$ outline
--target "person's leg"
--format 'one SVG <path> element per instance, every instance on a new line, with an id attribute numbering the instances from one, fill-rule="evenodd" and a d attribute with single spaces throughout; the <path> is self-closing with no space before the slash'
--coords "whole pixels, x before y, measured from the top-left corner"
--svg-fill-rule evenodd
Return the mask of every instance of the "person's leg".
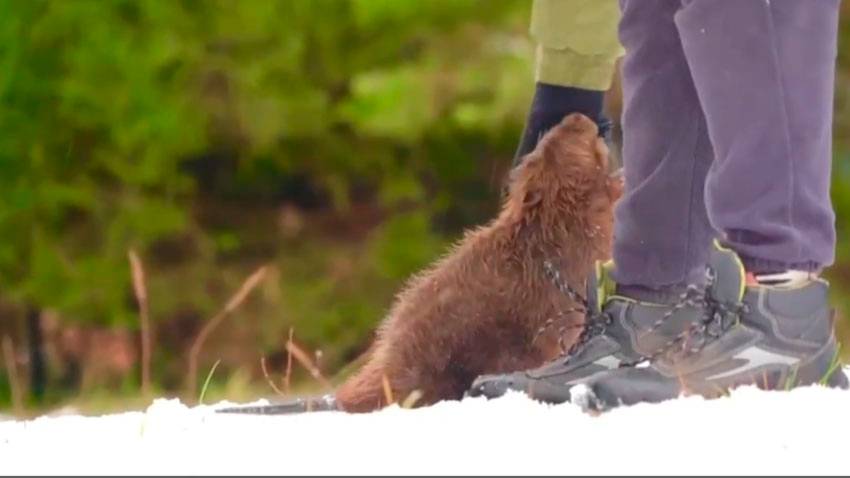
<path id="1" fill-rule="evenodd" d="M 632 365 L 598 373 L 573 383 L 568 396 L 576 404 L 597 410 L 641 402 L 655 402 L 674 398 L 685 392 L 713 397 L 739 385 L 753 385 L 768 389 L 782 389 L 819 383 L 847 389 L 849 379 L 840 371 L 837 345 L 828 302 L 829 283 L 810 275 L 772 274 L 770 283 L 764 280 L 766 274 L 793 270 L 816 271 L 832 262 L 835 236 L 829 193 L 831 127 L 839 0 L 690 0 L 675 14 L 675 22 L 700 101 L 715 154 L 707 182 L 707 204 L 711 220 L 731 249 L 718 248 L 710 256 L 707 290 L 690 289 L 665 311 L 632 302 L 620 313 L 638 324 L 642 313 L 660 319 L 630 342 L 642 358 Z M 643 347 L 648 338 L 663 336 L 672 324 L 671 312 L 693 306 L 703 311 L 688 329 L 659 347 Z M 618 300 L 612 299 L 605 310 L 618 313 Z M 747 271 L 755 276 L 744 280 Z M 667 209 L 659 199 L 657 207 Z"/>
<path id="2" fill-rule="evenodd" d="M 668 0 L 623 0 L 620 39 L 627 52 L 622 65 L 625 192 L 617 207 L 615 220 L 614 271 L 607 264 L 590 278 L 587 290 L 588 325 L 572 352 L 537 369 L 510 374 L 478 377 L 469 394 L 497 397 L 509 390 L 522 391 L 537 399 L 557 403 L 569 400 L 571 384 L 594 374 L 636 361 L 677 337 L 702 318 L 706 310 L 695 304 L 679 307 L 668 315 L 667 303 L 637 304 L 634 299 L 674 302 L 686 284 L 703 283 L 710 244 L 714 234 L 709 224 L 703 200 L 703 184 L 712 159 L 712 153 L 699 103 L 673 20 L 680 2 Z M 653 328 L 664 318 L 663 330 Z M 615 288 L 618 296 L 610 296 Z"/>
<path id="3" fill-rule="evenodd" d="M 706 196 L 711 223 L 725 234 L 724 241 L 741 255 L 748 272 L 761 273 L 791 269 L 816 270 L 833 262 L 835 241 L 834 217 L 829 196 L 829 183 L 831 159 L 831 132 L 839 0 L 733 0 L 715 1 L 689 0 L 676 15 L 675 21 L 705 115 L 716 159 L 707 178 Z"/>
<path id="4" fill-rule="evenodd" d="M 600 135 L 605 135 L 609 122 L 603 117 L 603 102 L 604 94 L 611 84 L 616 60 L 623 52 L 617 41 L 616 29 L 619 19 L 619 10 L 615 0 L 535 0 L 532 8 L 531 33 L 537 44 L 535 72 L 535 92 L 520 143 L 515 155 L 514 164 L 518 164 L 522 157 L 533 150 L 542 134 L 559 122 L 568 114 L 576 112 L 586 115 L 600 125 Z"/>
<path id="5" fill-rule="evenodd" d="M 679 2 L 667 0 L 623 0 L 619 35 L 626 52 L 622 65 L 623 105 L 623 162 L 625 178 L 625 192 L 616 209 L 613 278 L 626 289 L 639 288 L 656 289 L 701 282 L 710 243 L 714 235 L 704 205 L 704 183 L 713 156 L 702 111 L 674 21 Z"/>
<path id="6" fill-rule="evenodd" d="M 828 197 L 830 107 L 835 50 L 837 1 L 809 2 L 737 0 L 687 2 L 680 12 L 680 2 L 625 1 L 620 36 L 627 51 L 623 79 L 626 96 L 624 161 L 627 193 L 617 213 L 616 284 L 601 269 L 588 288 L 588 326 L 568 355 L 531 371 L 477 379 L 470 393 L 495 397 L 512 388 L 542 400 L 557 403 L 569 400 L 584 407 L 603 409 L 624 404 L 672 399 L 685 392 L 714 396 L 742 384 L 777 389 L 817 383 L 846 388 L 849 380 L 837 367 L 837 348 L 828 303 L 828 283 L 812 277 L 778 284 L 744 280 L 745 270 L 736 249 L 755 273 L 792 268 L 815 269 L 831 261 L 833 235 Z M 701 199 L 702 179 L 711 164 L 708 197 L 713 219 L 735 250 L 708 246 L 712 232 Z M 690 137 L 694 150 L 702 150 L 705 126 L 699 103 L 706 113 L 709 132 L 717 150 L 717 159 L 682 148 Z M 706 287 L 687 287 L 680 295 L 650 293 L 658 287 L 696 283 L 705 271 Z M 679 74 L 686 57 L 701 101 L 694 102 L 695 91 Z M 660 78 L 668 91 L 654 88 Z M 695 235 L 694 224 L 704 229 Z"/>

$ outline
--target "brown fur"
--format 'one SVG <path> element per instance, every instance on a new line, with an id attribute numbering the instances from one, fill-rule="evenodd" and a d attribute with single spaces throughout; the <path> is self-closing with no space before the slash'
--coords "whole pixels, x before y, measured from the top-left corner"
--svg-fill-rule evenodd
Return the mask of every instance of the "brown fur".
<path id="1" fill-rule="evenodd" d="M 584 319 L 578 312 L 559 317 L 559 313 L 577 306 L 554 286 L 543 270 L 545 260 L 561 265 L 561 273 L 575 289 L 582 290 L 595 261 L 610 257 L 614 201 L 620 197 L 621 183 L 608 174 L 607 149 L 597 135 L 597 126 L 586 117 L 574 113 L 548 132 L 512 175 L 509 192 L 499 216 L 488 225 L 468 232 L 452 251 L 427 270 L 414 277 L 403 290 L 379 330 L 367 364 L 339 388 L 335 396 L 342 409 L 351 412 L 366 412 L 386 406 L 385 379 L 395 400 L 402 401 L 416 390 L 422 395 L 417 405 L 431 404 L 444 399 L 460 399 L 478 374 L 501 373 L 538 366 L 560 354 L 557 328 L 535 340 L 536 334 L 550 318 L 577 326 Z M 573 342 L 579 331 L 573 326 L 565 340 L 567 345 Z"/>

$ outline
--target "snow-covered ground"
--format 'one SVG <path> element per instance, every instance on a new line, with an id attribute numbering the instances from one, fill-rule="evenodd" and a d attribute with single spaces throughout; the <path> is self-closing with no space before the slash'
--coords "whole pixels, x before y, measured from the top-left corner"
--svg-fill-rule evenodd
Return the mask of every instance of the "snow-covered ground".
<path id="1" fill-rule="evenodd" d="M 738 389 L 731 397 L 708 401 L 693 396 L 656 405 L 641 405 L 615 410 L 599 416 L 588 416 L 572 405 L 544 406 L 515 393 L 498 400 L 469 399 L 416 410 L 389 409 L 369 415 L 318 413 L 296 416 L 250 416 L 214 414 L 215 406 L 188 408 L 177 401 L 157 400 L 145 411 L 94 417 L 67 416 L 20 422 L 0 422 L 0 474 L 449 474 L 849 474 L 850 466 L 846 439 L 850 425 L 850 392 L 811 387 L 785 392 L 763 392 L 752 388 Z"/>

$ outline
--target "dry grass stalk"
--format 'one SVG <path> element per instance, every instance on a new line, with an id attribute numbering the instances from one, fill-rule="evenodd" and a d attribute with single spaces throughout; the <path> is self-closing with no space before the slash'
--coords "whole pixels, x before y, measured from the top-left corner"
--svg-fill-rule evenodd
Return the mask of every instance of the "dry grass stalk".
<path id="1" fill-rule="evenodd" d="M 3 354 L 11 390 L 11 394 L 13 409 L 16 416 L 23 416 L 23 401 L 21 384 L 17 371 L 17 362 L 15 356 L 14 344 L 9 336 L 4 336 L 2 342 Z"/>
<path id="2" fill-rule="evenodd" d="M 264 376 L 266 380 L 270 386 L 278 395 L 282 396 L 286 396 L 286 394 L 278 388 L 270 376 L 267 369 L 265 357 L 261 357 L 261 368 Z"/>
<path id="3" fill-rule="evenodd" d="M 141 260 L 135 250 L 131 249 L 127 252 L 131 268 L 133 286 L 135 295 L 139 309 L 141 336 L 141 389 L 144 397 L 149 398 L 151 390 L 151 359 L 152 355 L 151 332 L 151 327 L 149 315 L 149 306 L 144 269 Z"/>
<path id="4" fill-rule="evenodd" d="M 387 405 L 395 403 L 392 390 L 389 381 L 388 377 L 384 374 L 382 377 L 382 384 L 384 396 Z"/>
<path id="5" fill-rule="evenodd" d="M 284 390 L 288 396 L 291 391 L 291 385 L 292 363 L 292 353 L 290 348 L 288 345 L 289 344 L 293 343 L 294 332 L 294 328 L 290 327 L 289 331 L 289 335 L 287 345 L 287 358 L 286 372 L 284 378 Z"/>
<path id="6" fill-rule="evenodd" d="M 330 383 L 321 373 L 318 367 L 314 364 L 309 355 L 305 352 L 293 342 L 289 341 L 286 345 L 288 351 L 310 374 L 317 381 L 324 387 L 329 389 L 332 388 Z"/>
<path id="7" fill-rule="evenodd" d="M 318 349 L 314 351 L 314 361 L 316 368 L 320 370 L 322 369 L 322 365 L 323 353 L 320 349 Z"/>
<path id="8" fill-rule="evenodd" d="M 241 305 L 253 289 L 257 287 L 265 277 L 268 269 L 267 266 L 263 266 L 258 269 L 246 279 L 237 291 L 226 304 L 224 308 L 205 324 L 194 341 L 190 349 L 189 360 L 188 387 L 190 396 L 194 395 L 196 389 L 198 362 L 201 350 L 205 342 L 209 336 L 220 324 L 226 317 Z"/>

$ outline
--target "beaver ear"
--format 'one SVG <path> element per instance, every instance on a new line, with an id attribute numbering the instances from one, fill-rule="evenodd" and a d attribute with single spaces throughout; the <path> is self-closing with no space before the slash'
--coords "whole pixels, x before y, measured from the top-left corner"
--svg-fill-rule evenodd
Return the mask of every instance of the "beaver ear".
<path id="1" fill-rule="evenodd" d="M 543 197 L 542 192 L 538 189 L 528 189 L 523 194 L 523 208 L 527 210 L 536 206 L 541 203 Z"/>

